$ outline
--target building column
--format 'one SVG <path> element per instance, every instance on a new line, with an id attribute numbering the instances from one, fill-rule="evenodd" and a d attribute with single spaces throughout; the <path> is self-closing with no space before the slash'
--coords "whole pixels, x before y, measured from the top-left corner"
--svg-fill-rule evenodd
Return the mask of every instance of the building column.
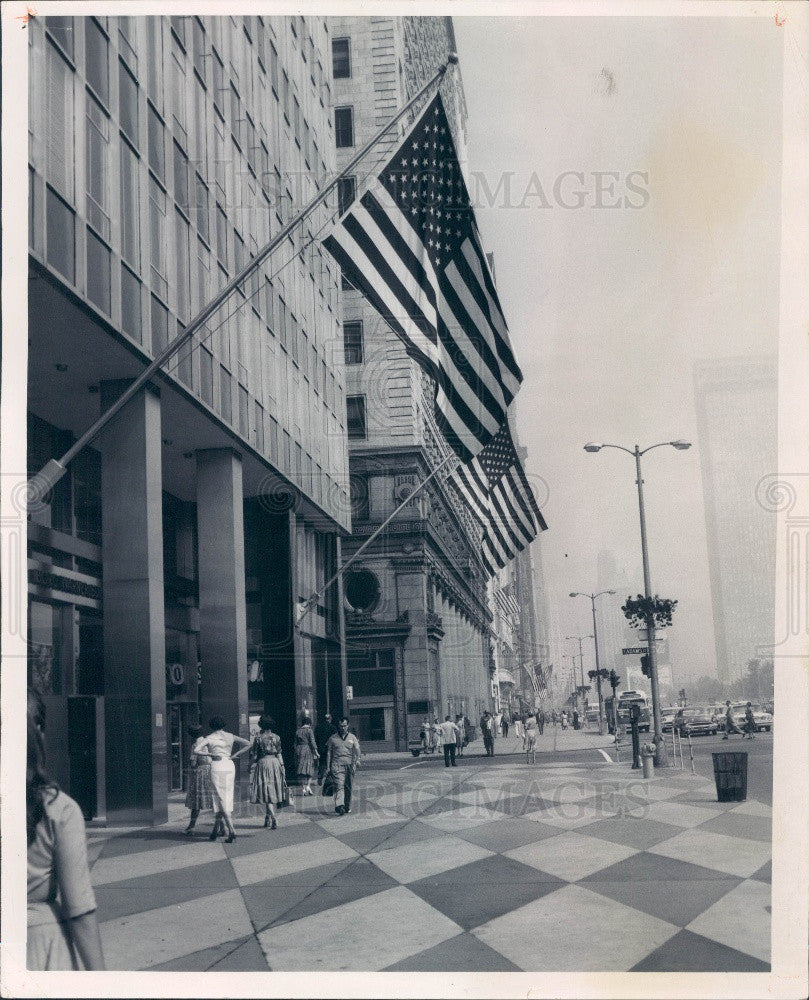
<path id="1" fill-rule="evenodd" d="M 240 456 L 230 448 L 201 450 L 196 453 L 196 484 L 197 508 L 200 647 L 202 684 L 201 719 L 203 726 L 213 714 L 224 718 L 226 729 L 245 738 L 249 737 L 247 682 L 247 654 L 242 467 Z"/>
<path id="2" fill-rule="evenodd" d="M 149 386 L 137 394 L 111 421 L 101 436 L 102 464 L 103 610 L 106 773 L 112 777 L 107 788 L 107 820 L 112 823 L 148 822 L 158 824 L 166 821 L 168 787 L 166 721 L 164 591 L 162 513 L 162 451 L 160 398 L 157 390 Z M 128 386 L 126 380 L 101 383 L 101 407 L 104 412 Z"/>

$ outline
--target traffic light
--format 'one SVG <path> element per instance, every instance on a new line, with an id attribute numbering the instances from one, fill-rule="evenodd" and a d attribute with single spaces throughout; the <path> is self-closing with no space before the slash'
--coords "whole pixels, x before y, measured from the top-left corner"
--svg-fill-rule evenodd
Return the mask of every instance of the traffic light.
<path id="1" fill-rule="evenodd" d="M 620 681 L 620 679 L 616 671 L 614 669 L 610 671 L 609 678 L 609 683 L 614 693 Z"/>
<path id="2" fill-rule="evenodd" d="M 642 674 L 647 677 L 651 679 L 651 664 L 649 654 L 645 654 L 640 656 Z"/>

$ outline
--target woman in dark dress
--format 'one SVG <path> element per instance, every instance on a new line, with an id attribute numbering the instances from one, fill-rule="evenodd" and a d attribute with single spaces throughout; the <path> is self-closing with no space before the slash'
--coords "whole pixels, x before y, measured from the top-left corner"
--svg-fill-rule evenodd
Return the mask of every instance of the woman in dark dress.
<path id="1" fill-rule="evenodd" d="M 311 724 L 311 720 L 307 714 L 302 714 L 301 723 L 295 735 L 295 754 L 296 768 L 299 782 L 303 785 L 302 795 L 312 795 L 311 781 L 316 769 L 316 763 L 319 759 L 319 754 Z"/>
<path id="2" fill-rule="evenodd" d="M 255 766 L 251 782 L 250 801 L 254 803 L 262 803 L 266 805 L 264 828 L 270 826 L 273 830 L 277 828 L 277 820 L 274 806 L 283 801 L 285 778 L 284 766 L 281 754 L 281 741 L 279 736 L 272 731 L 275 725 L 274 720 L 265 714 L 260 717 L 259 722 L 260 733 L 254 738 L 250 753 Z"/>

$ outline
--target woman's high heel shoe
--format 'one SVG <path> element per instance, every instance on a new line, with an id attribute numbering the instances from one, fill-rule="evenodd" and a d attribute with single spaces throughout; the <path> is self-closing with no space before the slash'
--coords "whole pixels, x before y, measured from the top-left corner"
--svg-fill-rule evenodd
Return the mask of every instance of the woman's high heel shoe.
<path id="1" fill-rule="evenodd" d="M 271 826 L 271 830 L 273 830 L 277 829 L 277 821 L 275 817 L 272 818 Z"/>
<path id="2" fill-rule="evenodd" d="M 211 842 L 216 840 L 218 835 L 216 829 L 214 829 L 211 833 L 208 838 Z"/>
<path id="3" fill-rule="evenodd" d="M 224 843 L 229 844 L 234 842 L 236 838 L 236 835 L 232 833 L 225 839 Z"/>
<path id="4" fill-rule="evenodd" d="M 264 824 L 264 828 L 270 827 L 271 817 L 268 815 L 265 816 Z"/>

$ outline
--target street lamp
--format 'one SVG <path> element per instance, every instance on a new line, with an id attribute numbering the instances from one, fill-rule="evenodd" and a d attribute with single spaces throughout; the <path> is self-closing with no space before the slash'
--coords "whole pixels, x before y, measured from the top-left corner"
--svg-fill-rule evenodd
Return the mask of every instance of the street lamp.
<path id="1" fill-rule="evenodd" d="M 656 647 L 654 614 L 651 605 L 652 593 L 650 579 L 643 490 L 640 458 L 647 452 L 657 447 L 670 446 L 678 450 L 686 450 L 691 447 L 690 441 L 678 440 L 657 443 L 641 450 L 636 443 L 634 450 L 619 445 L 591 442 L 584 445 L 584 450 L 590 453 L 598 452 L 603 448 L 616 448 L 633 456 L 635 460 L 637 480 L 645 595 L 647 602 L 647 636 L 653 710 L 654 740 L 656 749 L 655 762 L 661 766 L 668 766 L 667 749 L 662 735 Z"/>
<path id="2" fill-rule="evenodd" d="M 585 686 L 584 682 L 583 659 L 582 640 L 588 638 L 595 638 L 591 635 L 580 636 L 576 635 L 577 636 L 567 636 L 564 638 L 571 640 L 578 641 L 579 647 L 579 658 L 581 677 L 582 699 L 584 699 L 584 690 Z M 575 663 L 575 655 L 574 657 L 574 665 Z"/>
<path id="3" fill-rule="evenodd" d="M 599 711 L 599 735 L 603 735 L 603 706 L 601 686 L 601 680 L 597 633 L 595 606 L 595 602 L 596 598 L 605 594 L 613 595 L 617 594 L 615 590 L 604 590 L 594 594 L 590 593 L 572 592 L 568 595 L 572 598 L 579 596 L 583 596 L 591 599 L 593 625 L 594 629 L 593 637 L 594 639 L 596 674 L 597 688 Z"/>

